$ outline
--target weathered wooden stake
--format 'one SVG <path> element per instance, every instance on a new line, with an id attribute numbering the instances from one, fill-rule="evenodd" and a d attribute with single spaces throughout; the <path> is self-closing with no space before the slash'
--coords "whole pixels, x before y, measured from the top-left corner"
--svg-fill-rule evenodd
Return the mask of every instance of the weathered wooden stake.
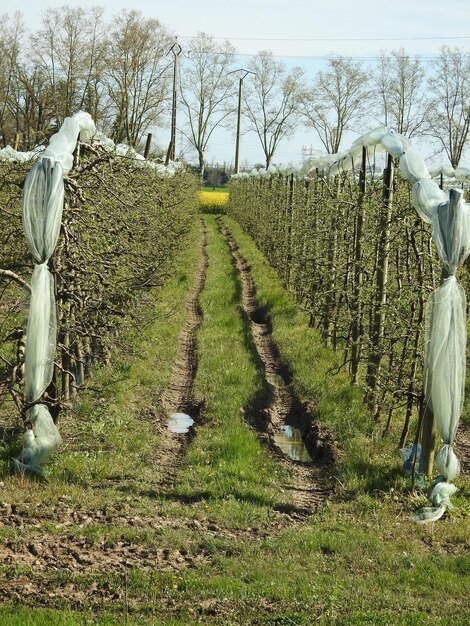
<path id="1" fill-rule="evenodd" d="M 152 133 L 148 133 L 145 147 L 144 151 L 144 155 L 143 155 L 145 159 L 148 159 L 150 151 L 152 138 Z"/>
<path id="2" fill-rule="evenodd" d="M 357 206 L 357 214 L 355 228 L 354 253 L 354 284 L 352 308 L 353 310 L 353 320 L 351 330 L 351 366 L 350 370 L 353 384 L 358 384 L 358 374 L 361 348 L 360 343 L 360 338 L 362 322 L 362 304 L 360 300 L 363 280 L 362 263 L 362 238 L 363 226 L 365 214 L 364 201 L 364 197 L 366 189 L 366 180 L 365 176 L 366 172 L 367 148 L 363 146 L 362 153 L 361 167 L 359 177 L 359 194 Z"/>
<path id="3" fill-rule="evenodd" d="M 371 339 L 372 349 L 367 372 L 366 383 L 368 388 L 369 404 L 375 413 L 375 418 L 378 419 L 380 410 L 377 401 L 379 386 L 379 381 L 382 359 L 382 350 L 385 326 L 388 274 L 390 243 L 390 226 L 393 197 L 393 158 L 389 153 L 386 169 L 384 173 L 383 206 L 380 218 L 380 235 L 378 247 L 377 286 L 375 295 L 373 325 L 371 331 Z"/>

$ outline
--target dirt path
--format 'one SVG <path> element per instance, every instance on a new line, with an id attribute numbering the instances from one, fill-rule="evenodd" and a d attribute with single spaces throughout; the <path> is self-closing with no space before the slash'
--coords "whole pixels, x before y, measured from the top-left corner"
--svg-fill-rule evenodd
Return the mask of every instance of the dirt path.
<path id="1" fill-rule="evenodd" d="M 276 455 L 279 460 L 288 466 L 293 477 L 292 484 L 284 487 L 286 491 L 290 491 L 297 513 L 302 516 L 314 512 L 325 500 L 332 490 L 328 477 L 327 466 L 333 462 L 333 448 L 329 436 L 325 433 L 321 432 L 316 422 L 313 408 L 305 406 L 296 396 L 291 385 L 291 375 L 288 367 L 282 360 L 272 336 L 272 329 L 269 315 L 259 304 L 256 297 L 256 288 L 248 262 L 241 254 L 232 233 L 223 223 L 219 222 L 221 233 L 226 238 L 242 283 L 242 308 L 245 320 L 250 327 L 255 351 L 265 378 L 264 392 L 254 399 L 250 406 L 245 408 L 245 417 L 258 432 L 260 437 Z M 299 431 L 301 438 L 293 451 L 289 447 L 289 440 L 285 436 L 285 432 L 290 433 Z M 308 456 L 295 456 L 304 446 Z"/>
<path id="2" fill-rule="evenodd" d="M 183 413 L 189 415 L 194 421 L 194 425 L 190 427 L 187 433 L 178 433 L 169 431 L 166 419 L 157 426 L 161 436 L 161 444 L 156 452 L 154 461 L 159 471 L 159 489 L 166 491 L 173 487 L 178 470 L 181 465 L 187 447 L 195 433 L 195 428 L 201 407 L 201 402 L 196 400 L 193 394 L 193 385 L 198 366 L 197 339 L 197 334 L 203 320 L 203 314 L 199 302 L 200 295 L 204 287 L 208 265 L 206 228 L 201 220 L 201 231 L 199 261 L 193 285 L 186 300 L 187 320 L 179 336 L 177 355 L 173 364 L 170 384 L 163 394 L 161 399 L 163 407 L 168 416 L 177 413 Z"/>

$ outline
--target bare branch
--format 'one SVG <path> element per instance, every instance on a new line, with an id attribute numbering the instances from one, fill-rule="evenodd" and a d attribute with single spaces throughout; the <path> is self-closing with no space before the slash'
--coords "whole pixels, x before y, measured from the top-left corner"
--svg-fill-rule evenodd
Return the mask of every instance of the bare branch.
<path id="1" fill-rule="evenodd" d="M 10 270 L 0 269 L 0 277 L 3 277 L 12 280 L 21 286 L 31 295 L 31 286 L 22 278 Z"/>

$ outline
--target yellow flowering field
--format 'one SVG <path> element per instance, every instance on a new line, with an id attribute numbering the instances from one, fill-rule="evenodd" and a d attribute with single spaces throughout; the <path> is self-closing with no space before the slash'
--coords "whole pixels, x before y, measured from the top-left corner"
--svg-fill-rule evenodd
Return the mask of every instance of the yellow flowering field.
<path id="1" fill-rule="evenodd" d="M 199 207 L 201 212 L 208 213 L 224 213 L 228 202 L 228 191 L 199 191 Z"/>

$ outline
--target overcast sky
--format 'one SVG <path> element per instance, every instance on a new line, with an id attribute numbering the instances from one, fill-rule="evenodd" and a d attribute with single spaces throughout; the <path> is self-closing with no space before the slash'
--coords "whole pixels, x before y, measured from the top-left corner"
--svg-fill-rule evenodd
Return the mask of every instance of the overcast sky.
<path id="1" fill-rule="evenodd" d="M 290 65 L 300 65 L 310 77 L 325 64 L 325 59 L 331 53 L 362 58 L 372 66 L 380 50 L 404 47 L 409 54 L 421 56 L 425 62 L 430 64 L 442 45 L 458 45 L 470 52 L 470 6 L 468 0 L 450 0 L 444 4 L 441 0 L 395 0 L 391 2 L 360 0 L 231 0 L 133 0 L 75 1 L 49 0 L 39 3 L 35 0 L 22 0 L 13 8 L 23 13 L 27 27 L 34 29 L 39 28 L 42 7 L 57 7 L 65 4 L 84 7 L 99 5 L 105 7 L 108 18 L 121 9 L 139 9 L 145 16 L 157 18 L 178 37 L 181 44 L 199 31 L 207 32 L 217 38 L 229 38 L 240 53 L 239 61 L 242 66 L 246 57 L 267 48 Z M 273 159 L 277 162 L 299 161 L 302 144 L 320 147 L 313 131 L 303 130 L 281 146 Z M 208 161 L 215 160 L 220 162 L 233 160 L 234 139 L 230 131 L 219 131 L 210 143 Z M 263 162 L 263 155 L 255 135 L 249 134 L 242 137 L 242 161 Z M 163 137 L 161 143 L 167 144 L 169 138 Z"/>

